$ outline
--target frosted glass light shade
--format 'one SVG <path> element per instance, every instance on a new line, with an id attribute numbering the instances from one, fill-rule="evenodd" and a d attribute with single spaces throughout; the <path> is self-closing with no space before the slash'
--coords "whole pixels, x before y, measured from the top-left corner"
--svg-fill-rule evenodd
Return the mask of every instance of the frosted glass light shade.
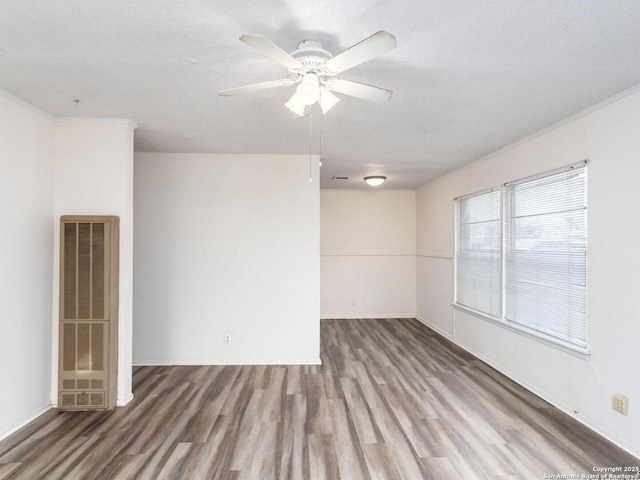
<path id="1" fill-rule="evenodd" d="M 307 105 L 311 105 L 315 103 L 318 99 L 319 95 L 319 80 L 318 76 L 312 73 L 307 73 L 303 78 L 296 90 L 296 94 L 298 95 L 299 99 Z"/>
<path id="2" fill-rule="evenodd" d="M 325 114 L 334 106 L 340 101 L 340 98 L 335 95 L 325 87 L 321 87 L 321 90 L 319 100 L 320 106 L 322 110 L 323 114 Z"/>
<path id="3" fill-rule="evenodd" d="M 296 114 L 300 116 L 304 116 L 306 107 L 307 107 L 306 103 L 300 98 L 297 91 L 292 95 L 292 96 L 285 104 L 286 107 Z"/>
<path id="4" fill-rule="evenodd" d="M 386 177 L 384 176 L 368 176 L 363 178 L 368 185 L 373 186 L 378 186 L 382 184 L 386 179 Z"/>

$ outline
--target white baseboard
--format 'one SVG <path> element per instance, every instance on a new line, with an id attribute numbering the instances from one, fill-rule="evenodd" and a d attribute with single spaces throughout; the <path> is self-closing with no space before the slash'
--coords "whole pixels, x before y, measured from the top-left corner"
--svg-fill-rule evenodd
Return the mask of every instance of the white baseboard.
<path id="1" fill-rule="evenodd" d="M 35 414 L 15 427 L 8 431 L 0 434 L 0 441 L 3 440 L 13 434 L 27 425 L 45 413 L 53 408 L 57 407 L 53 405 L 49 405 L 43 410 Z"/>
<path id="2" fill-rule="evenodd" d="M 133 367 L 158 366 L 241 366 L 264 365 L 273 365 L 277 366 L 282 365 L 321 365 L 322 363 L 320 358 L 315 359 L 305 359 L 301 361 L 292 361 L 290 360 L 278 362 L 217 362 L 213 363 L 205 362 L 197 362 L 177 360 L 165 361 L 148 361 L 150 362 L 139 361 L 133 364 Z"/>
<path id="3" fill-rule="evenodd" d="M 453 337 L 447 334 L 424 318 L 416 316 L 415 318 L 426 326 L 490 366 L 524 388 L 582 424 L 586 427 L 630 454 L 640 459 L 640 451 L 633 447 L 613 438 L 597 424 L 590 423 L 588 420 L 578 416 L 568 407 L 562 404 L 545 393 L 540 391 L 517 375 L 488 358 L 465 345 L 460 343 Z"/>
<path id="4" fill-rule="evenodd" d="M 321 315 L 320 320 L 326 319 L 396 319 L 394 318 L 402 319 L 415 318 L 415 314 L 401 313 L 403 314 L 345 314 L 325 315 Z"/>
<path id="5" fill-rule="evenodd" d="M 125 406 L 130 403 L 133 399 L 134 397 L 133 393 L 129 393 L 124 397 L 126 398 L 117 398 L 116 401 L 116 406 L 121 407 Z"/>
<path id="6" fill-rule="evenodd" d="M 429 328 L 433 330 L 437 333 L 441 335 L 451 341 L 457 344 L 450 333 L 443 330 L 439 327 L 433 324 L 432 324 L 422 317 L 417 315 L 414 318 Z"/>

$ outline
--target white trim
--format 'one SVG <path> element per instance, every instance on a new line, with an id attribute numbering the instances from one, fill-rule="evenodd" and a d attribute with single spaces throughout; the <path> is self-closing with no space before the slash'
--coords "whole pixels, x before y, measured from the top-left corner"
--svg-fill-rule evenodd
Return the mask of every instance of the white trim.
<path id="1" fill-rule="evenodd" d="M 119 397 L 116 400 L 116 406 L 121 407 L 125 406 L 130 403 L 133 399 L 134 397 L 133 393 L 129 392 L 128 392 L 124 399 Z"/>
<path id="2" fill-rule="evenodd" d="M 57 405 L 49 405 L 43 410 L 37 413 L 15 427 L 8 431 L 0 433 L 0 441 L 2 441 L 26 426 L 33 421 L 50 410 L 57 407 Z"/>
<path id="3" fill-rule="evenodd" d="M 416 315 L 415 319 L 429 328 L 433 330 L 437 333 L 441 335 L 445 338 L 449 340 L 454 341 L 454 339 L 453 335 L 443 330 L 443 329 L 428 321 L 424 318 L 422 316 Z"/>
<path id="4" fill-rule="evenodd" d="M 47 112 L 10 93 L 4 90 L 0 89 L 0 96 L 1 96 L 33 112 L 41 116 L 50 121 L 55 121 L 55 117 Z"/>
<path id="5" fill-rule="evenodd" d="M 400 253 L 393 253 L 391 254 L 324 254 L 320 255 L 321 259 L 323 257 L 414 257 L 417 255 L 414 253 L 406 253 L 408 254 Z"/>
<path id="6" fill-rule="evenodd" d="M 415 313 L 391 314 L 355 314 L 352 313 L 348 314 L 333 314 L 329 315 L 327 314 L 321 315 L 320 320 L 332 319 L 348 319 L 346 320 L 355 319 L 402 319 L 415 318 Z"/>
<path id="7" fill-rule="evenodd" d="M 494 317 L 491 316 L 457 303 L 452 303 L 451 306 L 455 309 L 463 312 L 480 319 L 485 320 L 500 327 L 542 343 L 567 353 L 575 356 L 579 358 L 588 359 L 591 354 L 591 350 L 582 348 L 552 337 L 548 336 L 543 333 L 524 327 L 516 323 Z"/>
<path id="8" fill-rule="evenodd" d="M 154 361 L 133 363 L 133 367 L 173 366 L 240 366 L 263 365 L 277 366 L 284 365 L 322 365 L 321 358 L 311 360 L 307 359 L 300 361 L 286 361 L 264 362 L 260 361 L 252 362 L 199 362 L 180 360 L 161 362 Z"/>
<path id="9" fill-rule="evenodd" d="M 416 188 L 419 188 L 442 180 L 448 177 L 456 174 L 474 165 L 484 162 L 537 138 L 579 119 L 618 101 L 624 98 L 640 92 L 640 84 L 637 84 L 602 101 L 584 109 L 574 114 L 533 133 L 519 140 L 477 159 L 471 161 L 442 176 L 433 179 Z"/>
<path id="10" fill-rule="evenodd" d="M 634 447 L 611 437 L 600 425 L 589 423 L 587 419 L 582 418 L 570 408 L 566 405 L 560 404 L 545 393 L 540 391 L 521 379 L 511 371 L 501 366 L 451 337 L 442 335 L 456 345 L 474 356 L 540 398 L 577 421 L 597 434 L 611 442 L 628 453 L 640 459 L 640 451 L 634 449 Z M 415 318 L 436 333 L 441 334 L 440 330 L 429 322 L 423 319 Z"/>
<path id="11" fill-rule="evenodd" d="M 137 129 L 138 125 L 130 119 L 124 118 L 104 118 L 82 117 L 55 117 L 55 123 L 66 124 L 114 124 L 127 125 L 133 129 Z"/>
<path id="12" fill-rule="evenodd" d="M 448 254 L 416 254 L 417 259 L 418 258 L 430 258 L 439 259 L 452 260 L 454 259 L 454 255 Z"/>

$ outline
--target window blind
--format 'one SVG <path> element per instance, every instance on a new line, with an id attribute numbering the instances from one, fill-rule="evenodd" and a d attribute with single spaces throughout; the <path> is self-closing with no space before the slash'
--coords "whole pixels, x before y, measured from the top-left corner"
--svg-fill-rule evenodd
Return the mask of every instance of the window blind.
<path id="1" fill-rule="evenodd" d="M 501 316 L 501 236 L 500 213 L 500 190 L 494 190 L 458 199 L 458 233 L 456 257 L 456 302 L 462 305 L 497 318 Z"/>
<path id="2" fill-rule="evenodd" d="M 505 319 L 518 325 L 579 347 L 586 347 L 586 168 L 581 165 L 567 170 L 516 182 L 505 185 L 506 221 L 505 282 Z"/>

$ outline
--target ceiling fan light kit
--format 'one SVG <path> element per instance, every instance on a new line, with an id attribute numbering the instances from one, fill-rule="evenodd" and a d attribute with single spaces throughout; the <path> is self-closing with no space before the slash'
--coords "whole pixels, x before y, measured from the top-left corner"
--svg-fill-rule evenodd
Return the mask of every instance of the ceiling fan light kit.
<path id="1" fill-rule="evenodd" d="M 341 100 L 332 92 L 336 92 L 377 103 L 383 103 L 391 97 L 392 92 L 386 89 L 356 82 L 334 78 L 339 74 L 353 67 L 385 53 L 395 48 L 397 44 L 395 37 L 386 31 L 379 31 L 334 57 L 317 42 L 312 40 L 305 40 L 299 43 L 297 49 L 290 54 L 286 52 L 266 38 L 258 35 L 242 35 L 239 39 L 287 68 L 290 79 L 284 79 L 220 91 L 218 95 L 227 96 L 259 90 L 298 84 L 296 91 L 284 105 L 298 115 L 303 116 L 309 112 L 308 107 L 318 102 L 324 115 Z"/>
<path id="2" fill-rule="evenodd" d="M 319 77 L 315 74 L 310 72 L 304 75 L 297 88 L 295 93 L 305 105 L 311 105 L 318 101 L 319 96 L 320 82 Z"/>
<path id="3" fill-rule="evenodd" d="M 335 95 L 327 88 L 323 86 L 320 91 L 319 103 L 323 114 L 325 114 L 334 106 L 340 101 L 340 98 Z"/>
<path id="4" fill-rule="evenodd" d="M 378 176 L 370 176 L 364 177 L 364 181 L 369 185 L 375 187 L 380 186 L 386 180 L 386 176 L 380 176 L 376 175 Z"/>
<path id="5" fill-rule="evenodd" d="M 300 116 L 304 116 L 306 113 L 308 105 L 295 93 L 284 105 L 294 113 Z"/>

